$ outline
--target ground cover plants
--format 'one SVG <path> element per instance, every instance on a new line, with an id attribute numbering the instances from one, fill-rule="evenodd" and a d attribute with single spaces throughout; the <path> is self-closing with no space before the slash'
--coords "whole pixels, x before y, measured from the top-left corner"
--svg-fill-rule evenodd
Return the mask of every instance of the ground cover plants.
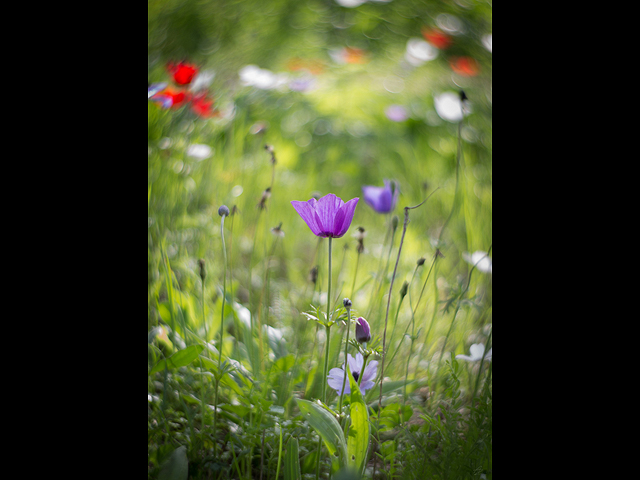
<path id="1" fill-rule="evenodd" d="M 191 2 L 149 1 L 148 182 L 148 473 L 149 479 L 373 479 L 404 478 L 492 479 L 492 263 L 491 5 L 481 1 L 287 1 Z"/>

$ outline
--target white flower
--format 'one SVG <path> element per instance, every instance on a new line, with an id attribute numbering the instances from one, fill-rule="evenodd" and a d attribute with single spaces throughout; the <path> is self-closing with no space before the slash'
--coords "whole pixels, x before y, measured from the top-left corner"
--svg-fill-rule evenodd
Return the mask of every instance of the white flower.
<path id="1" fill-rule="evenodd" d="M 478 270 L 484 273 L 492 273 L 492 259 L 488 256 L 486 252 L 482 251 L 477 251 L 471 254 L 467 252 L 463 252 L 462 256 L 465 261 L 472 265 L 475 265 Z"/>
<path id="2" fill-rule="evenodd" d="M 469 361 L 478 361 L 482 359 L 484 354 L 485 348 L 484 344 L 478 343 L 471 345 L 470 350 L 471 356 L 463 355 L 462 354 L 456 355 L 456 358 Z M 492 347 L 484 356 L 485 360 L 490 361 L 492 360 Z"/>
<path id="3" fill-rule="evenodd" d="M 450 122 L 455 123 L 459 122 L 463 117 L 462 104 L 459 93 L 445 92 L 433 98 L 434 100 L 434 104 L 437 114 L 443 119 Z M 465 113 L 469 113 L 469 106 L 465 104 Z"/>
<path id="4" fill-rule="evenodd" d="M 212 148 L 205 144 L 191 144 L 188 148 L 186 152 L 188 156 L 192 157 L 198 160 L 202 160 L 208 158 L 212 153 Z"/>

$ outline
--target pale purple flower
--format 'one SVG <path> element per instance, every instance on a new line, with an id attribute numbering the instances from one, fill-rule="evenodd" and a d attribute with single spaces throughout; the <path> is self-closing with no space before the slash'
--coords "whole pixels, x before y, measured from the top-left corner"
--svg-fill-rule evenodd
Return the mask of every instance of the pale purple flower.
<path id="1" fill-rule="evenodd" d="M 400 105 L 391 105 L 385 109 L 385 114 L 387 117 L 389 119 L 396 122 L 402 122 L 408 118 L 408 113 L 406 108 Z"/>
<path id="2" fill-rule="evenodd" d="M 336 238 L 342 237 L 348 230 L 351 224 L 357 203 L 359 198 L 354 198 L 345 203 L 342 199 L 333 194 L 328 194 L 318 200 L 312 198 L 306 202 L 302 201 L 290 201 L 294 208 L 316 236 Z"/>
<path id="3" fill-rule="evenodd" d="M 374 379 L 376 378 L 378 361 L 374 361 L 368 362 L 363 373 L 362 368 L 364 361 L 363 356 L 357 352 L 355 359 L 349 354 L 347 355 L 350 370 L 356 383 L 362 374 L 360 386 L 361 393 L 364 395 L 366 391 L 375 385 Z M 338 395 L 341 394 L 343 382 L 345 379 L 345 365 L 343 364 L 341 368 L 334 368 L 329 371 L 328 380 L 328 385 L 332 388 L 336 390 Z M 349 394 L 351 391 L 349 381 L 350 380 L 346 379 L 344 393 Z"/>
<path id="4" fill-rule="evenodd" d="M 363 186 L 362 189 L 365 202 L 373 208 L 377 213 L 389 213 L 395 208 L 400 192 L 396 182 L 385 179 L 384 182 L 384 187 L 368 186 Z"/>
<path id="5" fill-rule="evenodd" d="M 456 358 L 468 361 L 479 361 L 484 357 L 485 360 L 490 361 L 492 360 L 492 348 L 485 354 L 485 348 L 484 344 L 479 343 L 477 344 L 471 344 L 470 349 L 471 356 L 463 355 L 462 354 L 456 355 Z"/>

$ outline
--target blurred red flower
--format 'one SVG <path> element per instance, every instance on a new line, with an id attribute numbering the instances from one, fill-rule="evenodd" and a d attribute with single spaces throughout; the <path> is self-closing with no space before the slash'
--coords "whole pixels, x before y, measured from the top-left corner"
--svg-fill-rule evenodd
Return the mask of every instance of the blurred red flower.
<path id="1" fill-rule="evenodd" d="M 451 59 L 450 64 L 451 67 L 454 72 L 460 75 L 467 76 L 475 76 L 479 73 L 480 69 L 479 65 L 473 58 L 465 56 L 460 57 L 455 57 Z"/>
<path id="2" fill-rule="evenodd" d="M 353 47 L 345 47 L 343 51 L 343 58 L 346 63 L 355 64 L 363 64 L 367 62 L 364 50 L 359 48 Z"/>
<path id="3" fill-rule="evenodd" d="M 170 63 L 167 66 L 168 70 L 173 76 L 174 81 L 179 85 L 185 85 L 190 84 L 194 77 L 199 70 L 194 66 L 183 62 L 179 62 L 178 64 Z"/>
<path id="4" fill-rule="evenodd" d="M 423 37 L 430 43 L 439 49 L 443 50 L 449 47 L 452 43 L 452 37 L 438 29 L 429 29 L 423 28 L 422 33 Z"/>
<path id="5" fill-rule="evenodd" d="M 191 110 L 198 115 L 207 118 L 205 117 L 217 116 L 218 113 L 213 106 L 214 102 L 212 99 L 207 99 L 205 94 L 200 94 L 195 96 L 191 100 Z"/>

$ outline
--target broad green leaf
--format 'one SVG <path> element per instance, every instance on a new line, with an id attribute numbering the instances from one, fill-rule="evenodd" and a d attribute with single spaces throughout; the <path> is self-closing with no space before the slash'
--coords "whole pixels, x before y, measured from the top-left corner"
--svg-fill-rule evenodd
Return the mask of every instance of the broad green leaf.
<path id="1" fill-rule="evenodd" d="M 299 444 L 297 438 L 291 438 L 289 442 L 285 456 L 284 472 L 284 476 L 285 480 L 301 480 L 301 475 L 299 461 Z"/>
<path id="2" fill-rule="evenodd" d="M 149 373 L 150 375 L 166 368 L 178 368 L 187 365 L 197 358 L 200 353 L 205 347 L 202 345 L 193 345 L 175 353 L 169 357 L 158 362 Z"/>
<path id="3" fill-rule="evenodd" d="M 305 418 L 323 440 L 333 461 L 336 453 L 341 467 L 346 466 L 347 452 L 347 447 L 343 432 L 338 422 L 333 415 L 320 405 L 301 399 L 296 398 L 296 402 Z"/>
<path id="4" fill-rule="evenodd" d="M 163 464 L 158 477 L 159 480 L 186 480 L 188 477 L 188 461 L 186 453 L 186 446 L 183 445 L 174 450 L 168 460 Z"/>
<path id="5" fill-rule="evenodd" d="M 347 364 L 347 369 L 350 385 L 351 395 L 350 412 L 351 422 L 347 441 L 348 459 L 348 464 L 352 466 L 358 472 L 362 475 L 366 461 L 368 450 L 370 435 L 370 426 L 367 408 L 357 383 L 351 374 L 350 369 Z"/>

